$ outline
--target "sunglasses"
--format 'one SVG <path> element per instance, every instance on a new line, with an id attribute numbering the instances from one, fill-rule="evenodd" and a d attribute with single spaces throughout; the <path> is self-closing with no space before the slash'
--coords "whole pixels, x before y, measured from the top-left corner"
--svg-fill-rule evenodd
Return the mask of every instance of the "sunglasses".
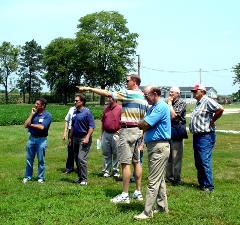
<path id="1" fill-rule="evenodd" d="M 127 83 L 131 80 L 126 80 L 126 84 Z"/>
<path id="2" fill-rule="evenodd" d="M 79 102 L 81 100 L 74 100 L 75 102 Z"/>

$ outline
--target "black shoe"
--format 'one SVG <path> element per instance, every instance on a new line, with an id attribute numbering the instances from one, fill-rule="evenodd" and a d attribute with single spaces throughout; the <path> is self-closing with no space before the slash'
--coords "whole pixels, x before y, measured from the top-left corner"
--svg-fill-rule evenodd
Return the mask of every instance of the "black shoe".
<path id="1" fill-rule="evenodd" d="M 65 174 L 69 174 L 73 172 L 75 170 L 73 169 L 66 169 L 65 172 Z"/>
<path id="2" fill-rule="evenodd" d="M 214 189 L 213 188 L 203 187 L 200 189 L 205 192 L 210 193 L 214 192 Z"/>
<path id="3" fill-rule="evenodd" d="M 81 178 L 76 178 L 78 179 L 73 180 L 73 183 L 75 183 L 79 184 L 83 181 L 79 179 Z"/>
<path id="4" fill-rule="evenodd" d="M 132 176 L 130 179 L 130 183 L 135 183 L 135 177 Z"/>
<path id="5" fill-rule="evenodd" d="M 168 178 L 165 178 L 166 183 L 171 183 L 173 185 L 180 185 L 181 184 L 181 180 L 179 179 L 175 179 L 172 177 Z"/>

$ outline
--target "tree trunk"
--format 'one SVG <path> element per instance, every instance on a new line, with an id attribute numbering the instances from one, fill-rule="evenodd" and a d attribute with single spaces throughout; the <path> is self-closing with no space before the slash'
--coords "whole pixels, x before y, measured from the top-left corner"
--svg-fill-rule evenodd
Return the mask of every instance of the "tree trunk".
<path id="1" fill-rule="evenodd" d="M 23 93 L 23 103 L 27 102 L 26 101 L 25 94 L 25 90 Z"/>
<path id="2" fill-rule="evenodd" d="M 66 105 L 67 105 L 67 91 L 64 90 L 63 104 Z"/>
<path id="3" fill-rule="evenodd" d="M 29 90 L 29 95 L 28 104 L 32 103 L 31 102 L 32 95 L 31 84 L 32 78 L 31 73 L 30 71 L 29 83 L 29 87 L 28 90 L 29 88 L 28 92 Z"/>
<path id="4" fill-rule="evenodd" d="M 100 96 L 100 105 L 103 105 L 101 106 L 105 105 L 105 97 L 104 96 Z M 105 86 L 101 86 L 101 89 L 105 89 Z"/>
<path id="5" fill-rule="evenodd" d="M 8 94 L 8 90 L 7 77 L 5 79 L 5 86 L 4 84 L 5 88 L 5 103 L 8 104 L 9 102 Z"/>
<path id="6" fill-rule="evenodd" d="M 8 95 L 7 86 L 5 88 L 5 103 L 8 104 L 9 103 L 9 99 Z"/>
<path id="7" fill-rule="evenodd" d="M 105 97 L 104 96 L 100 96 L 100 105 L 103 105 L 101 106 L 105 105 Z"/>

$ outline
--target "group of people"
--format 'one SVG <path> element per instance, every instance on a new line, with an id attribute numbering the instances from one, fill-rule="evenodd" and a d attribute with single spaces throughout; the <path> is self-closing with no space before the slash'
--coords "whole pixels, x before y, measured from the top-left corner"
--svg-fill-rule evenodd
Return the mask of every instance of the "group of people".
<path id="1" fill-rule="evenodd" d="M 103 113 L 102 120 L 102 144 L 104 160 L 103 173 L 104 177 L 114 176 L 119 178 L 119 164 L 121 165 L 123 186 L 121 193 L 111 199 L 111 203 L 130 203 L 129 190 L 129 185 L 132 174 L 131 169 L 131 163 L 134 168 L 134 176 L 136 187 L 131 199 L 142 201 L 143 197 L 141 191 L 142 167 L 140 160 L 140 155 L 143 145 L 146 144 L 148 155 L 148 184 L 144 211 L 133 218 L 140 220 L 151 218 L 155 212 L 168 212 L 168 206 L 165 180 L 178 185 L 181 181 L 181 173 L 183 153 L 183 139 L 187 138 L 186 125 L 186 104 L 180 97 L 180 91 L 178 87 L 171 87 L 167 101 L 162 100 L 160 88 L 153 86 L 146 86 L 143 92 L 139 88 L 141 81 L 139 76 L 132 74 L 127 76 L 126 87 L 123 91 L 113 92 L 103 89 L 88 87 L 78 87 L 80 93 L 89 91 L 108 98 L 108 104 Z M 195 85 L 192 91 L 197 103 L 191 115 L 189 128 L 193 135 L 193 146 L 195 163 L 199 185 L 203 191 L 212 192 L 214 188 L 212 172 L 212 153 L 215 142 L 215 121 L 223 114 L 223 107 L 206 95 L 206 88 L 202 85 Z M 85 106 L 86 100 L 83 94 L 76 94 L 75 99 L 75 106 L 70 109 L 65 119 L 66 122 L 62 139 L 66 139 L 68 132 L 68 156 L 66 164 L 66 173 L 72 172 L 74 168 L 74 158 L 77 166 L 78 179 L 74 182 L 87 186 L 87 162 L 89 150 L 92 142 L 92 136 L 95 126 L 93 115 Z M 29 117 L 25 123 L 25 127 L 29 129 L 30 135 L 27 147 L 27 155 L 26 172 L 23 181 L 25 183 L 32 179 L 34 157 L 36 152 L 38 157 L 38 179 L 40 183 L 44 182 L 44 158 L 46 145 L 42 147 L 42 139 L 46 140 L 47 134 L 51 121 L 51 115 L 45 111 L 46 104 L 42 99 L 38 99 Z M 116 103 L 121 100 L 121 105 Z"/>

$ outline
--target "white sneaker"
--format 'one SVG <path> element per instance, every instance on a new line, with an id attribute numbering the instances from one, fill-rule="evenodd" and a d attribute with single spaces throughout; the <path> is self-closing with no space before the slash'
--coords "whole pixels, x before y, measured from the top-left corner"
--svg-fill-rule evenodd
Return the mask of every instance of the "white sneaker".
<path id="1" fill-rule="evenodd" d="M 81 181 L 80 184 L 82 186 L 87 186 L 87 181 Z"/>
<path id="2" fill-rule="evenodd" d="M 120 174 L 118 173 L 114 173 L 113 176 L 115 178 L 119 178 L 120 176 Z"/>
<path id="3" fill-rule="evenodd" d="M 120 203 L 124 203 L 129 204 L 130 202 L 129 196 L 127 195 L 128 196 L 123 196 L 123 194 L 120 194 L 116 196 L 110 200 L 112 203 L 117 203 L 115 204 Z"/>
<path id="4" fill-rule="evenodd" d="M 106 172 L 103 174 L 103 177 L 107 178 L 110 177 L 110 174 Z"/>
<path id="5" fill-rule="evenodd" d="M 136 191 L 136 189 L 134 193 L 133 192 L 132 198 L 139 201 L 143 201 L 143 197 L 140 191 Z"/>
<path id="6" fill-rule="evenodd" d="M 44 180 L 42 179 L 38 179 L 38 183 L 43 184 L 44 182 Z"/>
<path id="7" fill-rule="evenodd" d="M 133 219 L 138 220 L 143 220 L 152 218 L 153 216 L 152 211 L 150 215 L 146 215 L 144 211 L 140 214 L 133 217 L 135 218 Z"/>
<path id="8" fill-rule="evenodd" d="M 26 184 L 29 180 L 30 182 L 30 179 L 28 178 L 23 178 L 22 183 Z"/>

